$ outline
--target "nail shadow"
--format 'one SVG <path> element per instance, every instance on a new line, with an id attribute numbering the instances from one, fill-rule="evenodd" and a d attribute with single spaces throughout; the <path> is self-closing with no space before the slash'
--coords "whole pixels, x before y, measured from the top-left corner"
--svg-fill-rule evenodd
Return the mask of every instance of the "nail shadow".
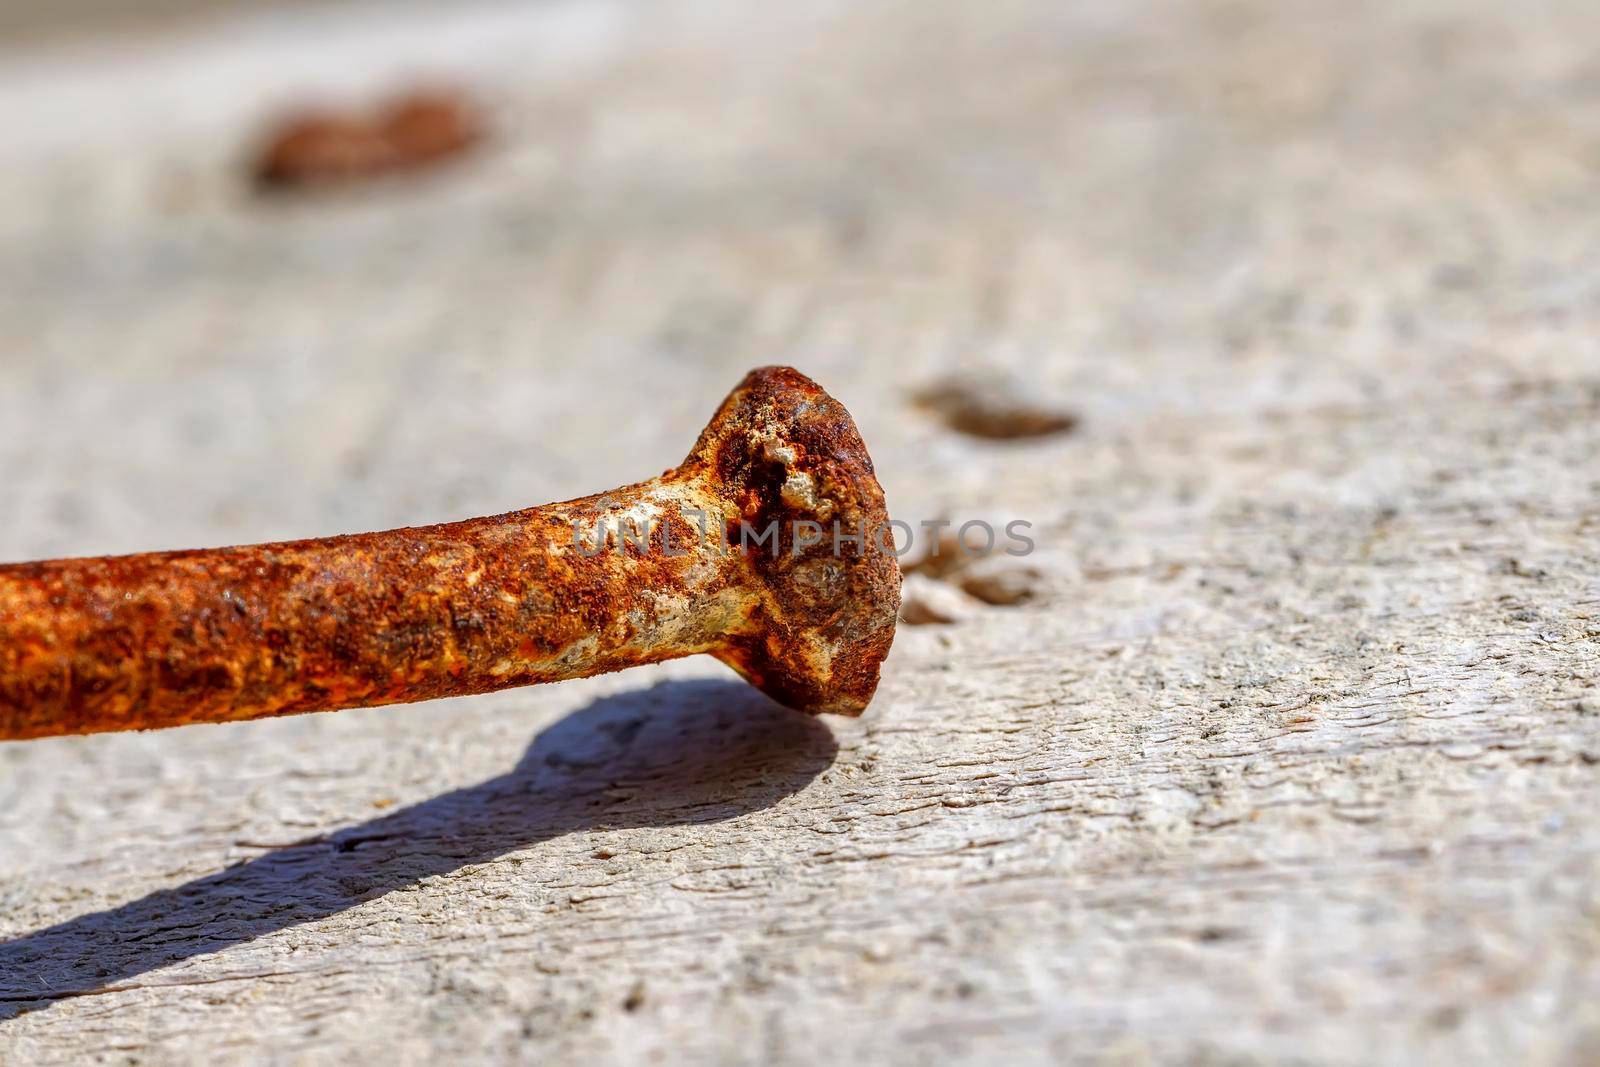
<path id="1" fill-rule="evenodd" d="M 86 914 L 0 944 L 0 1023 L 70 997 L 106 990 L 152 970 L 341 912 L 368 899 L 577 830 L 704 824 L 760 810 L 803 788 L 832 763 L 838 747 L 826 725 L 777 706 L 743 683 L 717 680 L 669 681 L 594 701 L 539 732 L 513 771 L 476 785 L 455 790 L 376 819 L 265 853 L 224 870 L 107 910 Z"/>

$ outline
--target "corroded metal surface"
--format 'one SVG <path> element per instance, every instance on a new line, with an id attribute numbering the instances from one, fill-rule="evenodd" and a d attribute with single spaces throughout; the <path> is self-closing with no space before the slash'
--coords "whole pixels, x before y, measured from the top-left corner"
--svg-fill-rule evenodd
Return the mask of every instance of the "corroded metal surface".
<path id="1" fill-rule="evenodd" d="M 852 419 L 842 406 L 796 370 L 771 366 L 751 372 L 723 404 L 683 464 L 654 480 L 564 503 L 436 526 L 278 544 L 0 565 L 0 738 L 25 738 L 234 720 L 461 695 L 598 673 L 699 653 L 714 653 L 778 701 L 805 711 L 859 714 L 871 698 L 894 631 L 900 574 L 886 535 L 884 497 Z"/>

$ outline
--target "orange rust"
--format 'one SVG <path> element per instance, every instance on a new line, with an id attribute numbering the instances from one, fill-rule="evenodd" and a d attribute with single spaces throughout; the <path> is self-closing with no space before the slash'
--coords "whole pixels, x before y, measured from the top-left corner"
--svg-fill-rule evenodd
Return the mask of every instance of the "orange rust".
<path id="1" fill-rule="evenodd" d="M 380 113 L 307 112 L 280 124 L 261 149 L 255 164 L 255 178 L 262 186 L 279 188 L 341 183 L 426 166 L 464 151 L 484 137 L 484 125 L 475 109 L 463 95 L 441 89 L 413 91 L 390 102 Z"/>
<path id="2" fill-rule="evenodd" d="M 653 480 L 573 501 L 436 526 L 265 545 L 0 565 L 0 738 L 14 739 L 236 720 L 463 695 L 604 672 L 699 653 L 716 654 L 776 700 L 804 711 L 859 714 L 871 698 L 893 636 L 900 574 L 883 528 L 888 516 L 869 456 L 847 411 L 812 381 L 788 367 L 753 370 L 723 403 L 684 463 Z M 741 521 L 761 530 L 776 521 L 776 541 L 743 549 L 738 542 Z M 629 515 L 657 520 L 645 547 L 618 532 Z M 795 524 L 810 520 L 826 526 L 830 535 L 811 545 Z M 846 538 L 860 529 L 863 542 L 832 543 L 835 520 Z"/>

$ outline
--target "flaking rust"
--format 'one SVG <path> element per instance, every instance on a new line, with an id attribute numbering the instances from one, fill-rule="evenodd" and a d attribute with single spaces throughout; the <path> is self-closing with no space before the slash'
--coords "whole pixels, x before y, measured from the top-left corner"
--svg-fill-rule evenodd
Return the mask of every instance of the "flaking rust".
<path id="1" fill-rule="evenodd" d="M 656 479 L 576 500 L 444 525 L 264 545 L 0 565 L 0 738 L 15 739 L 239 720 L 464 695 L 606 672 L 701 653 L 714 654 L 776 700 L 803 711 L 858 715 L 872 698 L 894 631 L 901 584 L 882 492 L 854 422 L 842 405 L 793 368 L 753 370 L 727 398 L 684 462 Z"/>

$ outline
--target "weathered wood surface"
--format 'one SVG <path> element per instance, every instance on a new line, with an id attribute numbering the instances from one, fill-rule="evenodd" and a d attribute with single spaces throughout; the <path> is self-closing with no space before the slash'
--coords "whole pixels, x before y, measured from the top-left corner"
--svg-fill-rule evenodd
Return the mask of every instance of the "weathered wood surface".
<path id="1" fill-rule="evenodd" d="M 753 363 L 793 361 L 852 406 L 901 517 L 1024 517 L 1035 524 L 1038 597 L 1014 608 L 960 602 L 952 625 L 902 626 L 877 704 L 863 720 L 809 721 L 772 709 L 707 661 L 465 701 L 236 726 L 0 746 L 0 1060 L 32 1062 L 888 1062 L 1197 1059 L 1590 1062 L 1600 1049 L 1600 462 L 1600 101 L 1594 5 L 1492 3 L 694 3 L 676 0 L 402 14 L 346 7 L 311 22 L 216 23 L 154 37 L 141 54 L 63 52 L 0 65 L 0 472 L 6 493 L 0 559 L 227 543 L 434 521 L 568 496 L 654 473 L 679 457 L 724 390 Z M 346 194 L 262 204 L 238 182 L 241 150 L 274 107 L 319 87 L 361 98 L 409 71 L 459 72 L 498 104 L 497 145 L 455 170 Z M 1069 435 L 1002 445 L 953 434 L 907 400 L 926 378 L 981 365 L 1066 398 L 1083 422 Z"/>

